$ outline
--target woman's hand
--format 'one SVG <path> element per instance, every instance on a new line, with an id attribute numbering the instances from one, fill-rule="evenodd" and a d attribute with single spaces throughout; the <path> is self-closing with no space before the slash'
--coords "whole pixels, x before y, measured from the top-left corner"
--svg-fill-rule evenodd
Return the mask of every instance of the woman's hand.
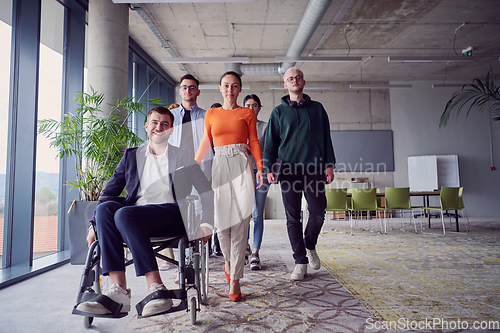
<path id="1" fill-rule="evenodd" d="M 256 189 L 260 189 L 264 184 L 264 172 L 262 170 L 258 170 L 256 176 L 256 180 L 258 184 L 258 187 L 257 185 Z"/>
<path id="2" fill-rule="evenodd" d="M 202 239 L 204 244 L 211 238 L 212 234 L 212 229 L 211 229 L 208 227 L 204 226 L 200 226 L 200 239 Z"/>

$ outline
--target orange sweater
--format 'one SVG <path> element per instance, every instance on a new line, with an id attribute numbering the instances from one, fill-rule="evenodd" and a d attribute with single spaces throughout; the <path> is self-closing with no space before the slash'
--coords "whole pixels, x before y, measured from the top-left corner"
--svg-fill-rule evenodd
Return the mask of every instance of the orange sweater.
<path id="1" fill-rule="evenodd" d="M 254 113 L 251 109 L 243 107 L 239 107 L 232 110 L 227 110 L 220 108 L 213 108 L 208 110 L 205 115 L 205 128 L 204 135 L 195 158 L 199 164 L 203 158 L 211 147 L 212 140 L 215 146 L 223 146 L 233 144 L 249 144 L 251 153 L 255 160 L 259 171 L 263 170 L 262 161 L 262 155 L 257 135 L 256 124 L 256 118 Z"/>

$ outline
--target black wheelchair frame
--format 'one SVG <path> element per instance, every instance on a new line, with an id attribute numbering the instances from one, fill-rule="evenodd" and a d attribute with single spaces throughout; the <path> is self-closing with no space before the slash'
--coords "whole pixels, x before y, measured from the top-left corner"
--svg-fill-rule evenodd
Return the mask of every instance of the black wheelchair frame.
<path id="1" fill-rule="evenodd" d="M 158 315 L 185 310 L 190 313 L 191 324 L 196 324 L 196 312 L 201 311 L 200 304 L 206 304 L 208 299 L 208 292 L 209 272 L 208 267 L 209 245 L 201 240 L 189 240 L 187 235 L 173 237 L 152 237 L 151 241 L 155 256 L 177 266 L 179 274 L 179 289 L 160 291 L 146 297 L 136 305 L 138 318 L 143 318 L 142 311 L 146 303 L 158 295 L 164 298 L 179 299 L 181 303 Z M 89 249 L 81 279 L 76 304 L 73 308 L 72 314 L 83 316 L 83 325 L 86 329 L 91 327 L 94 317 L 121 318 L 129 314 L 120 312 L 123 305 L 117 303 L 102 295 L 100 283 L 101 269 L 100 263 L 101 257 L 99 242 L 97 238 Z M 79 304 L 89 300 L 98 301 L 111 311 L 111 314 L 100 315 L 87 313 L 76 309 Z M 196 219 L 194 209 L 194 201 L 198 196 L 188 196 L 188 228 L 195 228 L 192 222 Z M 179 260 L 175 260 L 158 253 L 167 248 L 177 248 Z M 196 296 L 192 296 L 188 302 L 188 292 L 191 288 L 196 291 Z M 125 267 L 133 263 L 133 259 L 125 259 Z M 188 255 L 186 258 L 186 249 L 188 249 Z M 128 247 L 124 243 L 124 248 Z"/>

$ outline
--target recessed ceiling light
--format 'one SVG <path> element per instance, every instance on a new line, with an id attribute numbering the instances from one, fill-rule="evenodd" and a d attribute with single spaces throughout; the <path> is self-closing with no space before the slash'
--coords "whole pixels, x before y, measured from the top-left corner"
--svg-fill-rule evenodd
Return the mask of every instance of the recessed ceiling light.
<path id="1" fill-rule="evenodd" d="M 439 88 L 456 87 L 460 87 L 460 88 L 466 85 L 468 85 L 471 83 L 452 83 L 448 84 L 432 84 L 432 88 Z"/>
<path id="2" fill-rule="evenodd" d="M 307 83 L 304 87 L 304 89 L 310 89 L 325 90 L 329 90 L 333 89 L 333 88 L 332 84 L 313 84 L 307 85 Z M 269 85 L 269 89 L 286 90 L 284 87 L 284 85 Z"/>
<path id="3" fill-rule="evenodd" d="M 275 57 L 275 62 L 360 62 L 362 61 L 362 57 L 284 57 L 279 56 Z"/>
<path id="4" fill-rule="evenodd" d="M 113 0 L 113 3 L 214 3 L 235 2 L 255 2 L 255 0 L 137 0 L 133 1 L 129 0 Z"/>
<path id="5" fill-rule="evenodd" d="M 444 62 L 473 62 L 476 60 L 472 57 L 463 57 L 458 56 L 454 57 L 432 56 L 389 56 L 388 59 L 389 62 L 414 62 L 421 63 Z"/>
<path id="6" fill-rule="evenodd" d="M 200 84 L 199 87 L 200 90 L 219 90 L 219 85 L 215 84 Z M 242 89 L 246 90 L 250 89 L 250 85 L 242 85 Z"/>
<path id="7" fill-rule="evenodd" d="M 250 57 L 188 57 L 184 58 L 180 57 L 175 57 L 173 58 L 162 58 L 162 63 L 250 63 Z"/>
<path id="8" fill-rule="evenodd" d="M 408 84 L 359 84 L 351 84 L 348 86 L 352 89 L 383 89 L 402 88 L 412 88 L 412 85 Z"/>

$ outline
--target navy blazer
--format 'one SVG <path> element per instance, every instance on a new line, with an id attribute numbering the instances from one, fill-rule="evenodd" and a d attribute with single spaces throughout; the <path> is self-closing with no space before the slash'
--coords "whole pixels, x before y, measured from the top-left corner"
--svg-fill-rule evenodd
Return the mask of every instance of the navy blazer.
<path id="1" fill-rule="evenodd" d="M 214 202 L 212 189 L 210 184 L 200 167 L 188 152 L 174 146 L 168 145 L 169 174 L 170 180 L 170 189 L 176 202 L 181 208 L 181 213 L 186 203 L 186 197 L 192 192 L 192 186 L 194 186 L 198 192 L 201 200 L 202 208 L 202 223 L 207 223 L 213 226 L 213 208 Z M 145 155 L 148 144 L 135 148 L 130 148 L 125 151 L 124 155 L 103 190 L 98 205 L 104 201 L 101 198 L 112 197 L 117 197 L 121 195 L 122 191 L 126 188 L 127 195 L 125 198 L 124 205 L 129 206 L 134 205 L 137 200 L 137 194 L 140 182 L 140 178 L 145 162 Z M 95 220 L 95 211 L 94 213 L 94 222 Z"/>

